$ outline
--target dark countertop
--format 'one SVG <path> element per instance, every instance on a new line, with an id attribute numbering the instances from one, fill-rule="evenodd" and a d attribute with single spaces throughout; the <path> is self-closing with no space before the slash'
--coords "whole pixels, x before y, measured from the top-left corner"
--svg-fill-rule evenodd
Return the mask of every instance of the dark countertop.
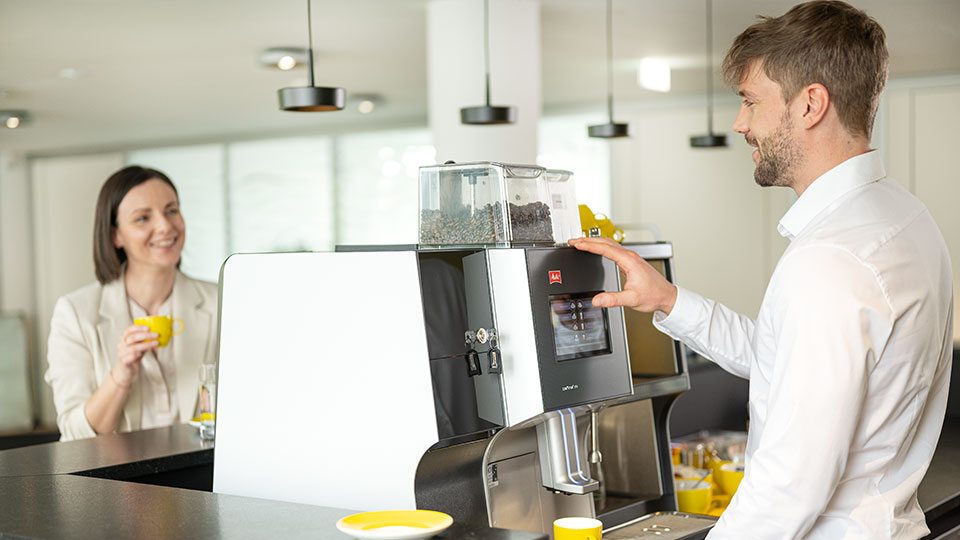
<path id="1" fill-rule="evenodd" d="M 165 428 L 101 436 L 95 439 L 43 444 L 0 452 L 0 537 L 93 539 L 110 538 L 303 538 L 338 539 L 349 538 L 335 529 L 335 522 L 353 510 L 306 505 L 123 481 L 176 470 L 192 472 L 204 467 L 212 472 L 213 444 L 201 441 L 196 429 L 187 424 Z M 918 498 L 929 523 L 960 508 L 960 418 L 947 418 L 931 465 L 919 488 Z M 499 529 L 471 529 L 456 523 L 440 538 L 514 540 L 546 539 L 545 535 Z"/>
<path id="2" fill-rule="evenodd" d="M 196 428 L 185 424 L 165 428 L 101 436 L 94 439 L 51 443 L 0 451 L 0 538 L 138 539 L 142 538 L 215 539 L 276 538 L 349 539 L 335 528 L 336 520 L 357 511 L 229 495 L 141 483 L 155 483 L 158 476 L 180 473 L 192 477 L 212 474 L 213 444 L 200 439 Z M 455 524 L 436 538 L 479 540 L 547 540 L 544 534 Z"/>
<path id="3" fill-rule="evenodd" d="M 201 440 L 197 429 L 189 424 L 181 424 L 169 427 L 125 433 L 117 433 L 102 435 L 95 438 L 42 444 L 0 451 L 0 477 L 31 476 L 57 474 L 83 474 L 118 479 L 140 476 L 140 471 L 152 467 L 161 466 L 168 469 L 211 463 L 213 456 L 213 442 Z"/>
<path id="4" fill-rule="evenodd" d="M 0 478 L 0 493 L 21 495 L 0 505 L 0 538 L 68 538 L 77 540 L 118 538 L 131 539 L 169 538 L 184 539 L 236 539 L 259 538 L 306 539 L 349 539 L 335 528 L 337 519 L 355 512 L 350 510 L 307 505 L 78 476 L 69 475 L 25 476 Z M 543 535 L 499 529 L 470 529 L 456 524 L 436 538 L 459 539 L 527 540 L 544 539 Z"/>

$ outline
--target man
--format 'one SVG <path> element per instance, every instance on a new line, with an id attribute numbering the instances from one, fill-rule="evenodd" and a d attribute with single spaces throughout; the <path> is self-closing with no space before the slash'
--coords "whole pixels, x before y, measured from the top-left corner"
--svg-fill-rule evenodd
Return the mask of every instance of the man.
<path id="1" fill-rule="evenodd" d="M 738 36 L 724 60 L 723 74 L 744 99 L 733 128 L 752 145 L 758 185 L 792 187 L 799 197 L 780 222 L 778 231 L 792 242 L 775 268 L 756 321 L 668 282 L 641 259 L 608 239 L 577 239 L 571 245 L 613 259 L 627 275 L 622 292 L 600 294 L 593 302 L 604 307 L 625 306 L 654 314 L 656 326 L 739 377 L 750 378 L 750 421 L 744 478 L 730 505 L 709 535 L 709 539 L 800 538 L 846 539 L 919 538 L 929 533 L 915 494 L 936 446 L 946 407 L 952 340 L 952 286 L 950 261 L 942 236 L 928 211 L 918 200 L 885 175 L 880 157 L 868 147 L 878 99 L 886 80 L 887 54 L 883 29 L 866 14 L 840 1 L 824 0 L 798 5 L 779 18 L 763 18 Z"/>

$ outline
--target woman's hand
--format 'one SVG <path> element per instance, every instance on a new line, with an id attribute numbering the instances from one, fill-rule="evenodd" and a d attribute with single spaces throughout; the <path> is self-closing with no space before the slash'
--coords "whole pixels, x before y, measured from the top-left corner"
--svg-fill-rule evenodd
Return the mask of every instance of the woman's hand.
<path id="1" fill-rule="evenodd" d="M 592 237 L 571 239 L 568 244 L 578 249 L 600 255 L 616 263 L 625 277 L 622 286 L 622 291 L 600 293 L 593 300 L 594 305 L 600 307 L 610 307 L 623 306 L 647 313 L 659 310 L 667 314 L 671 312 L 675 304 L 677 296 L 677 288 L 663 277 L 659 272 L 637 254 L 623 247 L 612 239 Z"/>
<path id="2" fill-rule="evenodd" d="M 150 331 L 149 327 L 138 325 L 130 325 L 125 331 L 117 346 L 118 352 L 118 360 L 111 371 L 111 376 L 118 386 L 129 387 L 139 370 L 141 360 L 145 352 L 158 345 L 158 334 Z"/>

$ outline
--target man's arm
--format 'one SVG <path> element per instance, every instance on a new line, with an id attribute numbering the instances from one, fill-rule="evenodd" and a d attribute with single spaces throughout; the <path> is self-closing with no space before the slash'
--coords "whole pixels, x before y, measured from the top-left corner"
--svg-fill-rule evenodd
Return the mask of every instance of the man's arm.
<path id="1" fill-rule="evenodd" d="M 752 339 L 755 323 L 752 319 L 734 312 L 724 306 L 671 284 L 655 269 L 635 253 L 606 238 L 577 238 L 569 241 L 573 247 L 603 256 L 615 262 L 625 276 L 622 291 L 602 293 L 594 297 L 594 305 L 605 307 L 623 306 L 647 313 L 654 312 L 654 326 L 672 337 L 680 340 L 702 355 L 716 362 L 726 371 L 743 378 L 749 378 L 750 362 L 752 355 Z"/>
<path id="2" fill-rule="evenodd" d="M 716 363 L 726 371 L 736 376 L 746 379 L 750 379 L 750 369 L 754 353 L 753 338 L 757 322 L 747 316 L 737 313 L 723 305 L 682 288 L 678 288 L 677 301 L 673 311 L 668 315 L 659 312 L 654 314 L 653 323 L 659 330 L 682 342 L 694 351 Z"/>
<path id="3" fill-rule="evenodd" d="M 836 247 L 808 247 L 793 252 L 783 260 L 777 278 L 780 285 L 772 300 L 777 353 L 773 363 L 762 365 L 759 375 L 769 382 L 769 392 L 754 398 L 767 404 L 766 418 L 751 418 L 752 423 L 763 430 L 736 495 L 710 535 L 710 540 L 803 538 L 830 502 L 843 474 L 860 418 L 868 384 L 868 375 L 889 339 L 894 317 L 873 271 L 849 253 Z"/>

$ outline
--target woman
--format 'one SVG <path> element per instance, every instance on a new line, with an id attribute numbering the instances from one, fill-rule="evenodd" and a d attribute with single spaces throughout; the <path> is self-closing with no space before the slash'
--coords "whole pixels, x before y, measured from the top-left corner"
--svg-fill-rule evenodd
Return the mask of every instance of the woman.
<path id="1" fill-rule="evenodd" d="M 47 382 L 52 386 L 61 440 L 84 438 L 115 431 L 130 431 L 181 423 L 193 418 L 197 403 L 198 373 L 200 363 L 215 363 L 218 286 L 186 277 L 178 269 L 186 232 L 176 189 L 169 178 L 159 171 L 131 165 L 113 174 L 103 185 L 97 203 L 94 228 L 94 258 L 97 281 L 58 299 L 53 314 L 48 345 Z M 156 315 L 174 316 L 183 320 L 183 332 L 171 339 L 169 347 L 158 348 L 157 334 L 145 326 L 131 324 L 135 318 Z"/>

